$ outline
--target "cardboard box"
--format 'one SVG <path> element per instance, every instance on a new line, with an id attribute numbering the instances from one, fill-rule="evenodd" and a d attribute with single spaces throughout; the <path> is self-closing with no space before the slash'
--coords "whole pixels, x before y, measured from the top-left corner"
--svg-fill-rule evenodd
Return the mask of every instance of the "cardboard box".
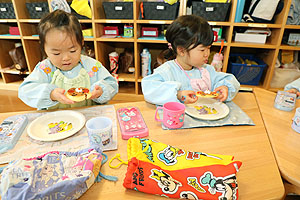
<path id="1" fill-rule="evenodd" d="M 247 33 L 236 33 L 235 36 L 234 41 L 237 42 L 254 43 L 264 44 L 266 43 L 267 35 L 268 34 L 263 34 Z"/>

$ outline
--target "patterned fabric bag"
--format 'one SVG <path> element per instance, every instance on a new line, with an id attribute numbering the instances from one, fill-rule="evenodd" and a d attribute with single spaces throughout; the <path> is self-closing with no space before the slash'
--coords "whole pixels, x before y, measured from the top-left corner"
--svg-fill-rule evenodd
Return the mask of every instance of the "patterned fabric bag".
<path id="1" fill-rule="evenodd" d="M 129 138 L 127 148 L 129 161 L 126 176 L 123 183 L 124 187 L 147 193 L 173 198 L 196 199 L 203 199 L 216 200 L 227 199 L 238 200 L 238 190 L 236 178 L 236 174 L 242 163 L 239 161 L 233 161 L 233 156 L 224 155 L 208 154 L 201 152 L 192 152 L 177 148 L 172 146 L 146 139 Z"/>
<path id="2" fill-rule="evenodd" d="M 43 155 L 33 158 L 16 160 L 12 162 L 6 167 L 4 169 L 1 175 L 0 192 L 2 200 L 15 200 L 46 199 L 78 199 L 86 190 L 92 186 L 96 179 L 100 179 L 99 175 L 103 157 L 104 154 L 100 153 L 94 149 L 86 149 L 76 152 L 61 152 L 57 151 L 49 152 Z"/>

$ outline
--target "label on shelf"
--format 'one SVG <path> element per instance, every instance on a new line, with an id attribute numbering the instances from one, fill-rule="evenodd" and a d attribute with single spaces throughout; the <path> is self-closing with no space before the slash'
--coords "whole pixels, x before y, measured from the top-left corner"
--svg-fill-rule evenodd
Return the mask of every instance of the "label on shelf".
<path id="1" fill-rule="evenodd" d="M 0 23 L 7 23 L 9 21 L 7 20 L 2 20 L 1 18 Z"/>
<path id="2" fill-rule="evenodd" d="M 121 23 L 121 20 L 106 20 L 106 23 Z"/>
<path id="3" fill-rule="evenodd" d="M 158 21 L 154 20 L 156 21 L 149 21 L 149 24 L 165 24 L 165 21 Z"/>
<path id="4" fill-rule="evenodd" d="M 257 24 L 252 23 L 248 24 L 248 27 L 263 27 L 263 28 L 267 27 L 267 24 Z"/>
<path id="5" fill-rule="evenodd" d="M 211 25 L 217 25 L 217 23 L 215 22 L 207 22 Z"/>

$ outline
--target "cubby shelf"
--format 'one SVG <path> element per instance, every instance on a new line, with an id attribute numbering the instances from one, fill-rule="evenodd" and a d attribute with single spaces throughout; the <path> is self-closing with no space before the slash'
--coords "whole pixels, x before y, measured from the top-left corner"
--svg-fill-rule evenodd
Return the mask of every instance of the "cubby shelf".
<path id="1" fill-rule="evenodd" d="M 140 13 L 139 6 L 142 0 L 133 0 L 133 19 L 106 19 L 102 3 L 106 0 L 90 0 L 90 4 L 92 12 L 92 19 L 79 19 L 80 23 L 93 27 L 93 37 L 85 37 L 84 41 L 94 46 L 96 59 L 103 63 L 109 69 L 109 63 L 108 54 L 113 51 L 120 53 L 126 48 L 134 48 L 134 62 L 135 73 L 131 74 L 119 73 L 120 93 L 141 94 L 141 78 L 140 53 L 143 48 L 149 48 L 152 55 L 152 59 L 153 63 L 160 51 L 167 48 L 167 40 L 154 40 L 146 38 L 141 38 L 141 26 L 156 27 L 167 26 L 173 22 L 173 20 L 149 20 L 139 19 Z M 285 25 L 292 0 L 288 0 L 284 1 L 284 7 L 280 14 L 276 16 L 275 24 L 251 23 L 234 23 L 237 0 L 231 0 L 231 5 L 228 20 L 224 21 L 209 21 L 210 25 L 214 27 L 223 27 L 223 34 L 225 41 L 223 50 L 224 58 L 224 65 L 222 70 L 226 73 L 228 66 L 228 61 L 230 53 L 237 52 L 263 54 L 262 58 L 268 66 L 260 84 L 257 87 L 261 87 L 275 91 L 279 88 L 270 88 L 270 84 L 274 71 L 276 60 L 281 50 L 293 50 L 300 51 L 300 47 L 282 44 L 283 35 L 286 30 L 294 30 L 299 32 L 300 25 Z M 24 77 L 24 74 L 20 75 L 15 71 L 6 70 L 13 64 L 8 55 L 8 51 L 13 48 L 16 42 L 21 42 L 24 49 L 28 70 L 27 74 L 31 73 L 35 66 L 42 58 L 36 29 L 39 19 L 30 19 L 25 4 L 27 2 L 37 2 L 34 0 L 0 0 L 0 2 L 12 2 L 15 10 L 16 19 L 0 19 L 0 88 L 17 89 Z M 235 42 L 233 37 L 235 29 L 244 27 L 257 28 L 271 28 L 272 34 L 267 40 L 266 44 L 246 43 Z M 130 38 L 123 37 L 111 38 L 102 37 L 104 26 L 110 26 L 113 24 L 119 26 L 130 24 L 134 29 L 134 36 Z M 20 31 L 21 36 L 8 35 L 8 27 L 12 24 L 18 26 Z M 179 16 L 186 13 L 186 0 L 180 0 Z M 218 52 L 221 46 L 221 42 L 214 42 L 212 46 L 212 50 Z M 39 0 L 44 2 L 48 2 L 49 8 L 51 0 Z M 246 85 L 245 87 L 255 87 Z M 71 3 L 71 0 L 66 1 Z"/>

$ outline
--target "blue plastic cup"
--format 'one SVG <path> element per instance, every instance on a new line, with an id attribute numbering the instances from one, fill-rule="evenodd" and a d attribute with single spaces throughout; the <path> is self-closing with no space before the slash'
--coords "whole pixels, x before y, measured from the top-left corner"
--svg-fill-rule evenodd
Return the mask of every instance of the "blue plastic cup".
<path id="1" fill-rule="evenodd" d="M 92 118 L 87 121 L 86 126 L 88 134 L 90 146 L 93 147 L 98 147 L 102 148 L 108 146 L 112 144 L 112 121 L 110 118 L 106 117 L 94 117 L 96 118 Z"/>
<path id="2" fill-rule="evenodd" d="M 300 133 L 300 107 L 296 109 L 295 114 L 293 118 L 292 127 L 296 132 Z"/>

